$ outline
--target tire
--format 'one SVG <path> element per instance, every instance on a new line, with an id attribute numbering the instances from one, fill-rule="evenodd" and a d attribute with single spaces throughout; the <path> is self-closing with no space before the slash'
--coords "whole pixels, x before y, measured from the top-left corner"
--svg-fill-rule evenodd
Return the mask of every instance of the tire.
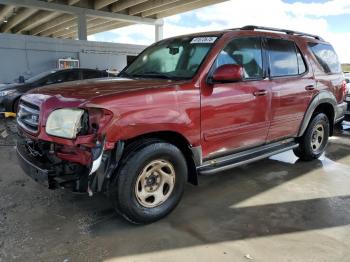
<path id="1" fill-rule="evenodd" d="M 187 168 L 186 161 L 181 151 L 174 145 L 157 140 L 152 143 L 146 142 L 143 147 L 140 143 L 131 146 L 132 150 L 126 150 L 127 154 L 123 159 L 120 166 L 115 180 L 111 188 L 110 197 L 117 212 L 129 221 L 135 224 L 143 224 L 155 222 L 169 214 L 177 205 L 182 197 L 187 179 Z"/>
<path id="2" fill-rule="evenodd" d="M 293 150 L 295 154 L 299 158 L 304 161 L 310 161 L 319 158 L 325 150 L 327 145 L 329 136 L 330 128 L 329 120 L 327 116 L 323 113 L 319 113 L 312 118 L 303 136 L 299 138 L 299 147 Z"/>
<path id="3" fill-rule="evenodd" d="M 18 112 L 19 102 L 20 98 L 17 98 L 14 103 L 13 106 L 13 112 L 16 113 Z"/>

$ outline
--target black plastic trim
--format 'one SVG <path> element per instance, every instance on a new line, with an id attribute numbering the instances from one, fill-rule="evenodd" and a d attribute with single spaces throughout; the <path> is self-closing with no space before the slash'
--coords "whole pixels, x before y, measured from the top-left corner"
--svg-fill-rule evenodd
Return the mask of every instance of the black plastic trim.
<path id="1" fill-rule="evenodd" d="M 301 125 L 298 134 L 299 137 L 303 135 L 306 130 L 309 123 L 316 108 L 321 104 L 328 104 L 332 105 L 334 111 L 335 117 L 334 119 L 330 119 L 333 123 L 334 124 L 337 117 L 336 115 L 338 111 L 337 108 L 337 102 L 335 97 L 331 92 L 327 91 L 321 91 L 312 99 L 305 114 Z"/>
<path id="2" fill-rule="evenodd" d="M 193 161 L 194 159 L 195 166 L 199 166 L 202 165 L 203 158 L 202 157 L 202 147 L 200 146 L 196 146 L 198 147 L 192 147 L 190 148 L 192 152 L 193 156 Z"/>
<path id="3" fill-rule="evenodd" d="M 48 179 L 49 181 L 49 174 L 53 173 L 53 172 L 43 167 L 41 167 L 39 163 L 35 163 L 32 159 L 29 159 L 23 151 L 23 150 L 20 145 L 16 146 L 17 157 L 20 165 L 23 171 L 29 176 L 37 182 L 44 185 L 49 186 Z"/>
<path id="4" fill-rule="evenodd" d="M 289 35 L 304 36 L 315 38 L 315 39 L 323 41 L 323 40 L 320 36 L 306 33 L 302 32 L 285 29 L 271 27 L 267 27 L 251 25 L 248 25 L 243 27 L 235 29 L 230 29 L 233 30 L 253 30 L 251 31 L 257 30 L 272 31 L 277 32 L 281 32 L 285 33 Z"/>
<path id="5" fill-rule="evenodd" d="M 204 162 L 201 166 L 197 167 L 198 172 L 203 175 L 208 175 L 216 173 L 239 166 L 260 160 L 279 153 L 284 152 L 297 147 L 299 145 L 292 139 L 287 139 L 282 141 L 281 141 L 247 150 L 239 152 L 235 154 L 229 155 L 215 159 Z"/>

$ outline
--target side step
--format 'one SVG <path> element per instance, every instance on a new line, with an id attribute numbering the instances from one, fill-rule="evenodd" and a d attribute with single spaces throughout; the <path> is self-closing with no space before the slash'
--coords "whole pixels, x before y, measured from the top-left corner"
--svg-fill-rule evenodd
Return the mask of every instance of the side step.
<path id="1" fill-rule="evenodd" d="M 280 153 L 296 148 L 299 145 L 293 140 L 287 140 L 282 142 L 274 143 L 255 148 L 244 151 L 230 155 L 206 161 L 201 166 L 197 167 L 199 174 L 204 175 L 209 175 L 233 168 L 242 165 L 257 161 L 271 156 Z"/>

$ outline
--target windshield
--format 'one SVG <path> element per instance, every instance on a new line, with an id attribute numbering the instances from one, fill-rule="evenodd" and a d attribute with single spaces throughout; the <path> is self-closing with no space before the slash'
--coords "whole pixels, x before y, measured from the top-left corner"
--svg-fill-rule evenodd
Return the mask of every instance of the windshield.
<path id="1" fill-rule="evenodd" d="M 56 72 L 55 70 L 49 70 L 51 71 L 46 71 L 41 73 L 37 75 L 32 77 L 25 81 L 27 83 L 33 83 L 47 76 Z"/>
<path id="2" fill-rule="evenodd" d="M 135 77 L 175 79 L 189 79 L 193 77 L 217 38 L 216 36 L 196 37 L 191 37 L 187 36 L 187 37 L 176 38 L 162 41 L 148 48 L 135 59 L 119 76 L 130 77 Z"/>

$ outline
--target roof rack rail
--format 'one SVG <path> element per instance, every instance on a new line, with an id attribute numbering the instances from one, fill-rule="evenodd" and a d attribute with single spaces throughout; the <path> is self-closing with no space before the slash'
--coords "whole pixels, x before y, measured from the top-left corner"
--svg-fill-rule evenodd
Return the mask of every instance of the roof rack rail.
<path id="1" fill-rule="evenodd" d="M 318 40 L 323 40 L 323 38 L 319 37 L 321 36 L 305 33 L 292 30 L 276 28 L 271 27 L 267 27 L 251 25 L 249 25 L 239 28 L 231 29 L 234 30 L 260 30 L 269 31 L 282 32 L 291 35 L 296 35 L 309 37 L 314 38 Z"/>

